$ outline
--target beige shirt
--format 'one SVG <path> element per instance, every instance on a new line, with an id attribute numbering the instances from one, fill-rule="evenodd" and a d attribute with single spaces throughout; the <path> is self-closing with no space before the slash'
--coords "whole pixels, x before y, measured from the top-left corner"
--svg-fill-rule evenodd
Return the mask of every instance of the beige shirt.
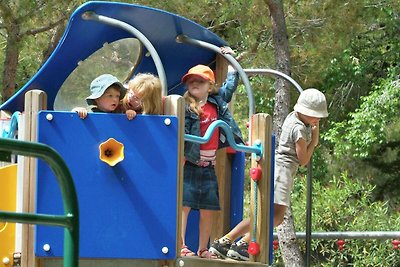
<path id="1" fill-rule="evenodd" d="M 297 169 L 299 165 L 299 161 L 297 157 L 296 148 L 296 143 L 301 137 L 306 141 L 307 145 L 311 142 L 311 126 L 306 126 L 297 116 L 297 112 L 292 111 L 286 118 L 282 126 L 282 131 L 280 137 L 279 144 L 275 154 L 275 158 L 276 164 L 283 165 L 292 169 Z"/>

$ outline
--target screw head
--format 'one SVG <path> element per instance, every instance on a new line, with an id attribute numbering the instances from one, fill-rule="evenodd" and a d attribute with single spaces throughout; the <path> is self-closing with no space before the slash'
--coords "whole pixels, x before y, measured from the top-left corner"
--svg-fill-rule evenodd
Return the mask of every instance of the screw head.
<path id="1" fill-rule="evenodd" d="M 4 257 L 2 260 L 3 264 L 5 264 L 6 265 L 10 263 L 10 259 L 8 257 Z"/>
<path id="2" fill-rule="evenodd" d="M 47 252 L 50 251 L 50 247 L 51 248 L 49 244 L 44 244 L 43 246 L 43 250 Z"/>
<path id="3" fill-rule="evenodd" d="M 171 119 L 170 118 L 166 118 L 164 121 L 165 125 L 169 126 L 171 123 Z"/>

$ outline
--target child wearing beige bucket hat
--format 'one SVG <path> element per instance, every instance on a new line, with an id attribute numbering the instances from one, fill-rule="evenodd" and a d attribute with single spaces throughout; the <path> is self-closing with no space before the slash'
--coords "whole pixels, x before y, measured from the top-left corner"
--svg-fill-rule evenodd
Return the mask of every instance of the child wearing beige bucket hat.
<path id="1" fill-rule="evenodd" d="M 319 141 L 319 119 L 328 117 L 327 105 L 325 95 L 317 89 L 311 88 L 302 91 L 294 107 L 294 111 L 287 116 L 283 124 L 278 146 L 275 157 L 275 173 L 274 196 L 274 226 L 279 225 L 282 221 L 285 213 L 290 203 L 290 197 L 293 186 L 294 177 L 299 167 L 308 164 Z"/>
<path id="2" fill-rule="evenodd" d="M 319 120 L 328 116 L 326 99 L 323 93 L 316 89 L 310 88 L 301 92 L 293 111 L 287 116 L 283 124 L 278 147 L 275 156 L 275 172 L 274 195 L 274 226 L 278 226 L 282 221 L 290 202 L 290 197 L 293 186 L 294 177 L 299 167 L 308 163 L 319 140 Z M 214 241 L 209 250 L 222 258 L 231 258 L 244 261 L 249 260 L 248 245 L 250 238 L 250 219 L 244 219 L 229 232 L 224 236 Z M 242 236 L 242 238 L 235 243 L 233 241 Z"/>

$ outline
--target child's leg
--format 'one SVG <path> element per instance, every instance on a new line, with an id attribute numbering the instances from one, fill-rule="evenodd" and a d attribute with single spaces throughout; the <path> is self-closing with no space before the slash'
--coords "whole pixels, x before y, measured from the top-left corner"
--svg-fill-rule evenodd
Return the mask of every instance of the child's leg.
<path id="1" fill-rule="evenodd" d="M 243 241 L 247 243 L 250 243 L 251 235 L 250 237 L 250 232 L 248 232 L 237 242 Z"/>
<path id="2" fill-rule="evenodd" d="M 200 213 L 199 232 L 199 244 L 198 253 L 197 253 L 200 257 L 211 258 L 215 258 L 217 257 L 210 252 L 209 252 L 207 248 L 211 232 L 212 224 L 212 220 L 214 216 L 215 212 L 216 211 L 210 210 L 208 210 L 200 209 Z"/>
<path id="3" fill-rule="evenodd" d="M 287 206 L 282 205 L 278 204 L 274 204 L 274 227 L 275 227 L 281 224 L 282 222 L 287 209 Z"/>
<path id="4" fill-rule="evenodd" d="M 215 211 L 211 210 L 206 210 L 200 209 L 200 213 L 199 232 L 199 250 L 203 248 L 207 248 L 211 232 L 212 224 L 212 220 L 215 213 Z"/>
<path id="5" fill-rule="evenodd" d="M 185 241 L 185 237 L 187 224 L 188 216 L 191 209 L 190 207 L 184 206 L 182 208 L 182 231 L 181 235 L 182 239 L 182 245 L 186 245 Z"/>
<path id="6" fill-rule="evenodd" d="M 187 221 L 189 213 L 191 209 L 190 207 L 184 206 L 182 208 L 182 231 L 181 236 L 182 240 L 181 255 L 182 256 L 195 256 L 195 253 L 189 250 L 186 245 L 185 237 L 187 225 Z"/>
<path id="7" fill-rule="evenodd" d="M 225 235 L 225 237 L 229 238 L 231 241 L 235 241 L 238 238 L 242 236 L 243 236 L 250 231 L 250 220 L 249 218 L 243 220 L 233 228 L 230 232 Z"/>

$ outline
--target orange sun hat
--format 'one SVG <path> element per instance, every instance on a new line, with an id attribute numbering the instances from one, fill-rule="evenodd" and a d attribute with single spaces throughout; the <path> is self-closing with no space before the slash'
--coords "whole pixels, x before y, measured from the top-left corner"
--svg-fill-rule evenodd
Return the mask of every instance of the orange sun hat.
<path id="1" fill-rule="evenodd" d="M 213 83 L 215 83 L 215 79 L 214 72 L 207 66 L 199 64 L 191 68 L 182 78 L 182 82 L 185 83 L 188 78 L 192 76 L 197 76 L 209 81 Z"/>

